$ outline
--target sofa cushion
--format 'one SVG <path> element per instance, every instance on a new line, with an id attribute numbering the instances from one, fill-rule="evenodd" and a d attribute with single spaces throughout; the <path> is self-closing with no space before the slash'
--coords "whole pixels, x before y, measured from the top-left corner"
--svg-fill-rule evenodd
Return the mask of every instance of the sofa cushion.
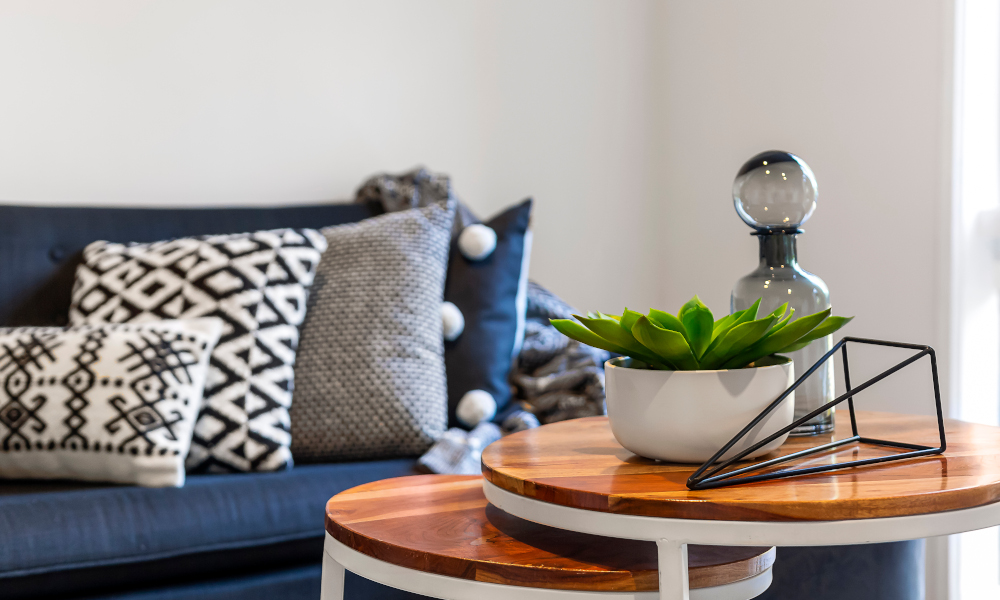
<path id="1" fill-rule="evenodd" d="M 509 373 L 523 338 L 526 303 L 528 258 L 530 254 L 530 226 L 532 199 L 527 199 L 495 216 L 485 224 L 497 234 L 496 248 L 481 260 L 469 260 L 462 255 L 457 239 L 452 241 L 444 297 L 458 307 L 465 319 L 464 331 L 456 340 L 445 342 L 445 361 L 448 383 L 449 424 L 471 427 L 456 418 L 457 407 L 465 394 L 476 389 L 483 390 L 492 395 L 498 409 L 503 409 L 511 399 Z"/>
<path id="2" fill-rule="evenodd" d="M 454 222 L 444 299 L 458 308 L 464 322 L 464 330 L 454 338 L 450 335 L 445 345 L 445 360 L 448 377 L 449 425 L 471 428 L 477 424 L 461 422 L 457 417 L 457 407 L 468 392 L 479 390 L 489 393 L 501 415 L 511 396 L 508 380 L 513 362 L 524 338 L 528 270 L 531 243 L 530 226 L 532 203 L 530 197 L 483 223 L 460 201 Z M 419 168 L 402 174 L 378 174 L 366 181 L 356 192 L 355 200 L 361 203 L 378 202 L 388 213 L 455 199 L 448 175 Z M 468 226 L 473 226 L 493 238 L 468 256 L 462 250 L 462 239 Z M 466 245 L 466 251 L 477 249 Z"/>
<path id="3" fill-rule="evenodd" d="M 297 462 L 323 462 L 421 455 L 445 430 L 447 423 L 447 389 L 443 351 L 441 308 L 454 208 L 454 203 L 435 203 L 430 206 L 386 214 L 357 223 L 322 229 L 329 245 L 320 262 L 309 299 L 296 368 L 295 402 L 292 406 L 292 451 Z"/>
<path id="4" fill-rule="evenodd" d="M 100 568 L 106 572 L 102 580 L 142 584 L 169 573 L 161 561 L 200 554 L 210 558 L 188 567 L 188 577 L 201 566 L 214 572 L 226 568 L 245 567 L 245 550 L 299 541 L 315 544 L 323 537 L 324 504 L 334 494 L 362 483 L 414 473 L 412 459 L 300 466 L 284 472 L 191 476 L 183 488 L 156 489 L 39 482 L 0 482 L 0 529 L 4 542 L 0 547 L 0 589 L 17 597 L 82 591 L 93 578 L 78 578 L 89 569 Z M 59 577 L 37 577 L 59 573 Z"/>
<path id="5" fill-rule="evenodd" d="M 224 323 L 214 317 L 135 324 L 86 326 L 66 328 L 44 327 L 0 328 L 0 423 L 0 478 L 79 479 L 159 487 L 184 485 L 184 467 L 206 381 L 210 354 L 219 338 Z"/>
<path id="6" fill-rule="evenodd" d="M 164 318 L 217 317 L 224 325 L 221 338 L 212 352 L 205 393 L 185 467 L 193 473 L 283 470 L 291 466 L 289 413 L 293 387 L 293 372 L 300 327 L 305 317 L 307 295 L 327 243 L 324 236 L 312 228 L 283 228 L 244 233 L 189 237 L 149 243 L 113 243 L 98 240 L 86 246 L 73 290 L 69 318 L 72 325 L 107 323 L 140 323 Z"/>
<path id="7" fill-rule="evenodd" d="M 33 325 L 66 325 L 71 291 L 83 248 L 97 239 L 114 242 L 149 242 L 182 237 L 286 228 L 315 228 L 354 222 L 384 212 L 378 202 L 358 204 L 322 204 L 273 208 L 252 207 L 159 209 L 155 208 L 100 208 L 21 206 L 0 206 L 0 300 L 0 326 Z"/>

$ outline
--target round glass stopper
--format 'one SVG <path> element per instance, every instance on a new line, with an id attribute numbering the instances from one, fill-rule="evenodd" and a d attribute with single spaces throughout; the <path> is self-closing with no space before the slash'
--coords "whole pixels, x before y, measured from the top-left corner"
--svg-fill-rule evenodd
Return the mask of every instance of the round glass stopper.
<path id="1" fill-rule="evenodd" d="M 814 174 L 808 165 L 796 155 L 782 151 L 767 151 L 754 156 L 741 167 L 734 181 L 733 188 L 734 205 L 739 216 L 750 226 L 759 230 L 795 230 L 810 217 L 815 209 L 818 195 L 818 187 Z"/>

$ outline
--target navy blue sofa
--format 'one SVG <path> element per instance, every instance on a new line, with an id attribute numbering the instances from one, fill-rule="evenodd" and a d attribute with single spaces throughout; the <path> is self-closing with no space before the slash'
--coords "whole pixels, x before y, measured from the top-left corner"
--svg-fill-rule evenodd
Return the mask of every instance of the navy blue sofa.
<path id="1" fill-rule="evenodd" d="M 191 476 L 181 489 L 150 489 L 69 482 L 0 481 L 0 599 L 57 598 L 124 600 L 254 600 L 268 598 L 315 600 L 319 595 L 325 500 L 340 491 L 365 482 L 414 473 L 415 457 L 393 460 L 298 466 L 287 472 Z M 0 325 L 64 325 L 74 273 L 82 248 L 92 240 L 149 241 L 191 235 L 245 231 L 281 227 L 320 227 L 359 220 L 382 212 L 375 204 L 327 204 L 284 208 L 179 209 L 56 208 L 0 206 Z M 923 564 L 922 542 L 832 548 L 779 549 L 774 583 L 762 599 L 861 600 L 915 600 L 922 598 Z M 350 600 L 418 598 L 348 575 L 347 596 Z"/>

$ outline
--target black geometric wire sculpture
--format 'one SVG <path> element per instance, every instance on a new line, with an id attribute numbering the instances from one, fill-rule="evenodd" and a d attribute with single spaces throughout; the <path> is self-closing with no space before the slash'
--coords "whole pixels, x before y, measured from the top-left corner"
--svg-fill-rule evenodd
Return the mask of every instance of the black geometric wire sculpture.
<path id="1" fill-rule="evenodd" d="M 701 490 L 823 472 L 943 453 L 946 449 L 946 440 L 935 351 L 929 346 L 850 337 L 844 337 L 827 353 L 751 422 L 696 471 L 687 481 L 687 487 L 692 490 Z M 932 374 L 940 443 L 939 447 L 933 447 L 862 437 L 859 432 L 853 400 L 854 396 L 925 356 L 929 356 Z M 838 351 L 842 351 L 846 392 L 784 428 L 720 463 L 714 464 L 755 427 L 811 375 Z M 851 437 L 723 473 L 724 469 L 818 415 L 844 401 L 848 402 L 852 431 Z M 854 343 L 917 350 L 916 354 L 854 388 L 851 386 L 847 343 Z M 806 468 L 780 470 L 764 474 L 740 476 L 812 454 L 823 452 L 853 443 L 876 445 L 908 450 L 898 454 Z"/>

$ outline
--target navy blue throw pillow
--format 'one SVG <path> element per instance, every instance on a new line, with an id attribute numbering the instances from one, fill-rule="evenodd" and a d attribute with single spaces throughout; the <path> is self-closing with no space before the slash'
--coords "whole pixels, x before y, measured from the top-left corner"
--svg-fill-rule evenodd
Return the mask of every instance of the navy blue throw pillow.
<path id="1" fill-rule="evenodd" d="M 488 391 L 497 402 L 498 414 L 509 401 L 511 396 L 508 380 L 519 338 L 523 334 L 524 304 L 518 300 L 519 286 L 522 282 L 522 267 L 526 269 L 526 239 L 531 216 L 532 200 L 528 199 L 483 223 L 495 231 L 497 238 L 495 250 L 483 260 L 469 261 L 460 252 L 456 237 L 452 239 L 444 297 L 459 308 L 465 319 L 464 331 L 455 341 L 445 341 L 445 362 L 448 388 L 449 422 L 451 426 L 461 426 L 455 415 L 456 407 L 465 393 L 477 389 Z"/>

